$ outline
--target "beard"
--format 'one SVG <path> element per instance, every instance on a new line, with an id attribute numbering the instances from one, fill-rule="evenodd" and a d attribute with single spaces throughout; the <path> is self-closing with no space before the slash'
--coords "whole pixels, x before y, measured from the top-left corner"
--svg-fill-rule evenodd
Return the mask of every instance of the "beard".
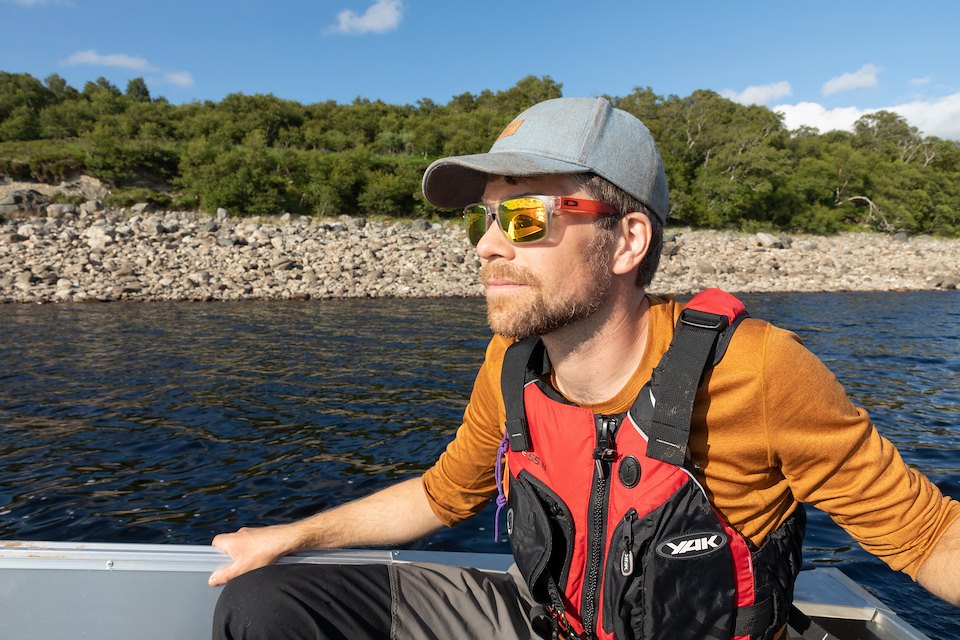
<path id="1" fill-rule="evenodd" d="M 488 263 L 481 268 L 481 279 L 485 282 L 490 279 L 505 279 L 526 287 L 523 291 L 511 296 L 487 296 L 487 313 L 488 323 L 492 331 L 503 336 L 521 339 L 531 336 L 544 336 L 571 325 L 594 314 L 606 301 L 611 287 L 612 277 L 605 252 L 588 251 L 586 280 L 578 288 L 574 283 L 564 282 L 553 290 L 549 290 L 542 280 L 527 270 L 499 261 Z"/>

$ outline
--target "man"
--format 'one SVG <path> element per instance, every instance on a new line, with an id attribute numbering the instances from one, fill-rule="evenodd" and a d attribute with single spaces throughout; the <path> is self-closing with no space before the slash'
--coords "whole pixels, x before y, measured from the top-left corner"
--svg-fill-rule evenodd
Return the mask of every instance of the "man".
<path id="1" fill-rule="evenodd" d="M 669 203 L 659 152 L 643 123 L 600 98 L 547 100 L 518 115 L 486 154 L 439 159 L 428 168 L 422 181 L 425 198 L 440 207 L 464 207 L 469 237 L 477 247 L 493 333 L 457 438 L 426 474 L 299 522 L 217 536 L 213 543 L 234 560 L 211 576 L 211 585 L 227 583 L 215 619 L 216 638 L 316 638 L 531 638 L 551 629 L 564 637 L 777 637 L 783 629 L 802 532 L 802 501 L 824 509 L 865 547 L 945 600 L 960 605 L 960 505 L 905 465 L 892 445 L 878 435 L 864 412 L 851 406 L 836 380 L 794 335 L 732 311 L 719 325 L 737 326 L 714 337 L 700 389 L 700 367 L 692 372 L 690 419 L 671 465 L 644 448 L 656 414 L 685 408 L 670 398 L 669 366 L 660 361 L 678 332 L 679 304 L 645 294 L 655 272 Z M 477 514 L 497 492 L 503 455 L 509 470 L 507 523 L 519 568 L 506 577 L 431 565 L 346 567 L 270 566 L 279 556 L 310 548 L 402 544 Z M 597 516 L 593 525 L 569 505 L 579 499 Z M 686 609 L 682 595 L 699 589 L 704 604 Z M 677 526 L 700 537 L 655 536 Z M 669 582 L 653 570 L 660 554 Z"/>

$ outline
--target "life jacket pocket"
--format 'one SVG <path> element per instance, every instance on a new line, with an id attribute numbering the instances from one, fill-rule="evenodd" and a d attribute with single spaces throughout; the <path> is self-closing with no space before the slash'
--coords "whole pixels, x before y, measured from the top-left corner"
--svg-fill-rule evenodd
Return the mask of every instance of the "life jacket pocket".
<path id="1" fill-rule="evenodd" d="M 613 531 L 605 564 L 602 621 L 604 630 L 623 640 L 683 639 L 728 640 L 732 637 L 736 606 L 734 573 L 726 535 L 718 518 L 703 496 L 687 485 L 656 510 L 640 518 L 634 508 L 626 512 Z"/>
<path id="2" fill-rule="evenodd" d="M 532 595 L 538 602 L 557 604 L 564 591 L 570 567 L 574 536 L 573 520 L 569 509 L 559 496 L 526 470 L 521 470 L 519 474 L 511 479 L 507 515 L 507 529 L 517 566 L 525 579 Z"/>

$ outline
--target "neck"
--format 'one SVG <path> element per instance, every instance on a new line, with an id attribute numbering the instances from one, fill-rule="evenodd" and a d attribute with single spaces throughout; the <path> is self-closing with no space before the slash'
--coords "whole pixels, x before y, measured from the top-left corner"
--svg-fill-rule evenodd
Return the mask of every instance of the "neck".
<path id="1" fill-rule="evenodd" d="M 634 291 L 618 300 L 613 296 L 611 302 L 590 316 L 572 325 L 542 337 L 550 358 L 558 391 L 571 400 L 580 404 L 597 404 L 613 398 L 630 379 L 644 354 L 649 316 L 649 302 L 643 291 L 634 287 Z"/>

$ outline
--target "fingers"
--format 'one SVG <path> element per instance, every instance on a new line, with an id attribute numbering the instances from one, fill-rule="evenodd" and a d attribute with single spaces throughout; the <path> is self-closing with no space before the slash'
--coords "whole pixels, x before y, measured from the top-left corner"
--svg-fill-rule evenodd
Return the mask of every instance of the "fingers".
<path id="1" fill-rule="evenodd" d="M 213 586 L 219 586 L 240 575 L 249 571 L 271 564 L 283 552 L 277 550 L 275 532 L 278 527 L 270 527 L 256 529 L 242 528 L 233 533 L 217 535 L 211 542 L 212 546 L 227 554 L 232 563 L 219 568 L 208 577 L 208 585 Z"/>
<path id="2" fill-rule="evenodd" d="M 228 555 L 233 562 L 227 566 L 221 567 L 214 571 L 208 578 L 208 585 L 213 586 L 220 586 L 227 583 L 231 579 L 244 572 L 237 567 L 238 556 L 241 555 L 235 544 L 238 542 L 238 535 L 243 529 L 234 533 L 226 534 L 219 534 L 212 540 L 211 545 Z"/>

